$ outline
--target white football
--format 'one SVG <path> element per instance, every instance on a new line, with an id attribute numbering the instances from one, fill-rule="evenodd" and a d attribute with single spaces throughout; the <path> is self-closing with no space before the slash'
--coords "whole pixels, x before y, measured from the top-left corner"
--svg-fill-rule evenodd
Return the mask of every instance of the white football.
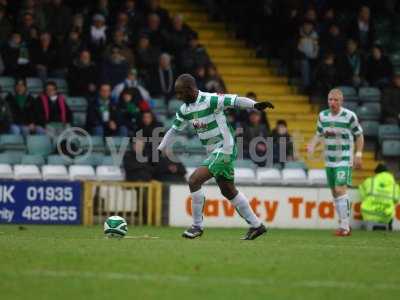
<path id="1" fill-rule="evenodd" d="M 104 233 L 107 237 L 112 238 L 122 238 L 127 234 L 128 230 L 127 223 L 124 218 L 123 218 L 119 216 L 111 216 L 105 221 L 104 226 Z"/>

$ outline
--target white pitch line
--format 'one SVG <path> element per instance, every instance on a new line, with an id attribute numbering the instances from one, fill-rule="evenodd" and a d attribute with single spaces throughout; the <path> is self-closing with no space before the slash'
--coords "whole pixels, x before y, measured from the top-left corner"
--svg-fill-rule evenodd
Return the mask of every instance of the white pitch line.
<path id="1" fill-rule="evenodd" d="M 0 271 L 1 274 L 20 276 L 26 276 L 39 278 L 39 276 L 61 278 L 103 279 L 114 280 L 124 280 L 143 281 L 160 282 L 167 281 L 179 284 L 204 286 L 206 284 L 220 284 L 222 283 L 232 285 L 252 286 L 256 285 L 263 286 L 278 286 L 296 288 L 328 288 L 351 289 L 386 290 L 400 290 L 400 285 L 376 281 L 368 282 L 324 280 L 295 280 L 281 281 L 266 277 L 265 279 L 238 277 L 205 277 L 185 275 L 157 274 L 109 272 L 94 272 L 86 271 L 80 272 L 76 271 L 44 270 L 30 270 L 32 271 L 12 272 L 8 272 Z"/>

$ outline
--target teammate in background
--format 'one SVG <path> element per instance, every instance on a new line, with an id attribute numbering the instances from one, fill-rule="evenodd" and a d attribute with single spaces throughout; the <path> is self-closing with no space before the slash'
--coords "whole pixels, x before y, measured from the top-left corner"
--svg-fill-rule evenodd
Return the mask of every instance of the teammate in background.
<path id="1" fill-rule="evenodd" d="M 316 134 L 311 141 L 307 149 L 310 156 L 314 153 L 316 147 L 323 139 L 325 144 L 325 167 L 329 186 L 332 192 L 339 221 L 339 228 L 335 231 L 336 236 L 351 236 L 350 219 L 351 203 L 347 191 L 347 187 L 351 185 L 352 173 L 352 166 L 359 170 L 362 166 L 362 154 L 364 143 L 363 132 L 355 113 L 343 107 L 343 93 L 338 89 L 332 89 L 328 95 L 328 101 L 329 109 L 321 111 L 318 118 Z M 355 139 L 355 153 L 353 162 L 354 141 Z"/>
<path id="2" fill-rule="evenodd" d="M 175 136 L 189 124 L 194 127 L 202 143 L 206 148 L 209 156 L 194 172 L 189 179 L 189 184 L 192 200 L 193 225 L 185 231 L 182 236 L 191 239 L 199 237 L 203 234 L 203 212 L 205 197 L 202 187 L 203 183 L 214 176 L 223 196 L 230 200 L 235 207 L 238 213 L 250 226 L 249 230 L 243 239 L 252 240 L 265 233 L 267 229 L 257 217 L 251 208 L 248 199 L 234 186 L 234 164 L 237 154 L 237 150 L 232 129 L 228 124 L 224 111 L 227 108 L 257 109 L 261 110 L 274 107 L 270 102 L 256 102 L 250 99 L 231 94 L 223 94 L 206 93 L 198 90 L 195 79 L 190 74 L 181 74 L 175 82 L 175 89 L 176 97 L 184 102 L 176 114 L 172 127 L 167 132 L 157 150 L 165 151 L 167 146 L 170 145 Z"/>

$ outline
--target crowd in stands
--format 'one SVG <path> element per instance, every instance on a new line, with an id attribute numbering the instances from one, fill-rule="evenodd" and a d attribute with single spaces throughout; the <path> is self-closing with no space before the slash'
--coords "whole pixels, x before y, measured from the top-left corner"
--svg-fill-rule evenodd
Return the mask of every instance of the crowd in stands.
<path id="1" fill-rule="evenodd" d="M 400 104 L 398 80 L 395 73 L 400 72 L 400 42 L 399 38 L 400 26 L 400 6 L 398 1 L 389 0 L 375 1 L 355 0 L 351 1 L 313 0 L 258 0 L 245 2 L 241 1 L 213 0 L 197 0 L 206 4 L 211 15 L 216 19 L 226 21 L 235 31 L 238 37 L 245 38 L 251 46 L 257 47 L 259 55 L 266 55 L 269 59 L 274 58 L 278 59 L 285 72 L 292 78 L 299 78 L 298 83 L 302 91 L 309 94 L 313 102 L 325 106 L 327 90 L 337 86 L 351 86 L 357 88 L 369 86 L 379 88 L 383 94 L 383 111 L 391 110 L 390 115 L 395 117 L 395 123 L 399 123 Z M 387 103 L 392 105 L 385 107 Z"/>

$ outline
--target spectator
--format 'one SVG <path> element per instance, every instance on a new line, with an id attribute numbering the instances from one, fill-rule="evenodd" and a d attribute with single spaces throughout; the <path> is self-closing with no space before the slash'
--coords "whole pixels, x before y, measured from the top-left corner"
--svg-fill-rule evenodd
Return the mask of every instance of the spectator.
<path id="1" fill-rule="evenodd" d="M 20 10 L 21 13 L 24 19 L 27 13 L 28 14 L 32 15 L 33 21 L 39 29 L 40 30 L 44 30 L 47 26 L 46 22 L 46 18 L 40 2 L 39 1 L 31 0 L 25 0 Z"/>
<path id="2" fill-rule="evenodd" d="M 147 2 L 148 4 L 146 12 L 147 15 L 154 14 L 156 14 L 158 17 L 160 21 L 160 25 L 163 27 L 169 27 L 170 25 L 170 20 L 169 15 L 167 10 L 160 7 L 160 0 L 148 0 Z"/>
<path id="3" fill-rule="evenodd" d="M 392 85 L 384 89 L 382 97 L 382 110 L 383 122 L 385 123 L 398 124 L 400 121 L 400 74 L 396 74 L 393 79 Z"/>
<path id="4" fill-rule="evenodd" d="M 150 75 L 151 70 L 157 66 L 158 60 L 161 54 L 160 49 L 151 45 L 150 46 L 150 41 L 147 34 L 141 34 L 138 43 L 135 56 L 138 69 L 140 70 L 140 76 L 146 79 L 148 79 Z"/>
<path id="5" fill-rule="evenodd" d="M 148 160 L 145 156 L 143 151 L 144 149 L 144 141 L 141 139 L 135 138 L 133 142 L 132 141 L 132 146 L 131 150 L 126 152 L 123 159 L 123 167 L 125 171 L 127 181 L 148 181 L 152 180 L 153 169 Z"/>
<path id="6" fill-rule="evenodd" d="M 121 55 L 125 58 L 129 65 L 129 67 L 133 67 L 134 65 L 134 57 L 133 52 L 129 45 L 128 44 L 128 38 L 124 31 L 117 29 L 118 30 L 114 31 L 113 38 L 113 42 L 107 46 L 105 52 L 105 57 L 110 56 L 111 52 L 111 50 L 115 47 L 119 47 Z"/>
<path id="7" fill-rule="evenodd" d="M 158 15 L 154 13 L 148 15 L 147 20 L 147 26 L 142 30 L 142 34 L 147 34 L 149 38 L 151 45 L 161 49 L 165 49 L 166 47 L 165 33 L 161 30 L 160 23 L 160 19 Z"/>
<path id="8" fill-rule="evenodd" d="M 32 75 L 32 66 L 31 57 L 30 53 L 26 44 L 22 41 L 21 34 L 17 33 L 13 33 L 4 50 L 2 56 L 5 66 L 5 75 L 17 77 L 28 77 Z"/>
<path id="9" fill-rule="evenodd" d="M 249 122 L 243 125 L 243 134 L 244 156 L 253 160 L 257 165 L 261 166 L 265 166 L 266 161 L 258 161 L 254 156 L 253 158 L 254 153 L 259 157 L 265 156 L 267 152 L 267 143 L 259 142 L 254 145 L 252 141 L 260 137 L 267 139 L 269 135 L 269 133 L 265 125 L 262 123 L 261 112 L 257 110 L 251 110 L 249 114 Z M 255 147 L 255 149 L 251 149 L 251 147 Z"/>
<path id="10" fill-rule="evenodd" d="M 187 47 L 190 34 L 193 32 L 190 28 L 190 27 L 183 23 L 183 16 L 181 15 L 176 15 L 173 19 L 171 32 L 169 34 L 169 44 L 168 48 L 172 55 L 176 57 L 180 57 L 182 54 L 183 48 L 184 50 L 186 46 Z"/>
<path id="11" fill-rule="evenodd" d="M 375 30 L 374 25 L 370 16 L 370 10 L 368 6 L 362 6 L 359 11 L 358 17 L 354 20 L 350 26 L 350 36 L 357 41 L 360 46 L 361 50 L 367 51 L 372 45 L 374 41 L 375 37 Z"/>
<path id="12" fill-rule="evenodd" d="M 84 27 L 85 23 L 83 15 L 79 13 L 78 13 L 74 15 L 72 19 L 72 27 L 71 31 L 77 32 L 81 35 L 85 34 L 84 33 Z"/>
<path id="13" fill-rule="evenodd" d="M 113 136 L 117 135 L 122 136 L 127 136 L 128 132 L 126 127 L 120 125 L 120 115 L 116 104 L 111 101 L 111 88 L 110 84 L 105 83 L 100 85 L 99 90 L 98 96 L 90 104 L 88 110 L 87 123 L 87 127 L 94 135 L 101 136 Z"/>
<path id="14" fill-rule="evenodd" d="M 319 104 L 325 103 L 325 97 L 332 88 L 337 85 L 337 70 L 335 64 L 335 57 L 333 53 L 328 52 L 324 56 L 322 62 L 317 66 L 315 70 L 313 94 L 313 99 L 315 96 L 316 102 L 321 103 Z"/>
<path id="15" fill-rule="evenodd" d="M 34 123 L 34 118 L 35 116 L 33 112 L 35 111 L 36 100 L 30 95 L 27 89 L 26 81 L 23 79 L 17 79 L 16 81 L 14 93 L 9 93 L 6 98 L 6 100 L 10 108 L 13 118 L 13 122 L 15 126 L 14 133 L 26 135 L 35 133 L 39 133 L 44 134 L 45 132 L 40 127 L 36 127 Z"/>
<path id="16" fill-rule="evenodd" d="M 137 124 L 143 112 L 149 111 L 150 107 L 146 101 L 142 98 L 140 93 L 137 88 L 127 88 L 122 91 L 118 103 L 118 110 L 120 114 L 120 121 L 121 125 L 127 128 L 128 132 L 128 136 L 133 136 L 135 132 L 136 132 L 138 128 Z"/>
<path id="17" fill-rule="evenodd" d="M 18 134 L 18 130 L 19 131 L 17 127 L 13 125 L 13 117 L 9 105 L 6 100 L 1 97 L 0 98 L 0 134 L 12 133 L 13 134 Z"/>
<path id="18" fill-rule="evenodd" d="M 337 63 L 339 80 L 341 84 L 355 86 L 357 87 L 365 84 L 365 62 L 363 57 L 358 50 L 358 46 L 356 40 L 348 39 L 346 46 L 346 53 L 338 58 L 338 62 Z"/>
<path id="19" fill-rule="evenodd" d="M 64 5 L 63 0 L 52 0 L 49 5 L 47 5 L 46 13 L 46 17 L 48 25 L 48 28 L 59 43 L 61 43 L 68 32 L 71 26 L 72 16 L 70 8 L 68 6 Z"/>
<path id="20" fill-rule="evenodd" d="M 95 2 L 97 2 L 94 6 L 91 14 L 94 15 L 98 14 L 103 16 L 106 18 L 108 18 L 109 17 L 111 13 L 109 2 L 108 0 L 98 0 Z M 89 2 L 93 2 L 95 1 L 91 1 Z"/>
<path id="21" fill-rule="evenodd" d="M 294 147 L 291 136 L 288 132 L 287 124 L 285 120 L 278 120 L 276 124 L 276 128 L 274 128 L 272 132 L 273 142 L 273 163 L 283 163 L 287 161 L 291 161 L 295 159 L 294 154 Z M 282 157 L 281 153 L 285 155 L 287 157 Z"/>
<path id="22" fill-rule="evenodd" d="M 208 66 L 210 63 L 210 59 L 205 48 L 199 44 L 198 37 L 197 33 L 192 33 L 189 38 L 189 46 L 182 51 L 182 56 L 180 64 L 183 72 L 194 73 L 196 66 Z"/>
<path id="23" fill-rule="evenodd" d="M 105 60 L 102 66 L 102 81 L 105 82 L 110 83 L 112 87 L 121 82 L 125 79 L 127 72 L 128 74 L 129 66 L 128 62 L 125 58 L 121 53 L 121 48 L 118 46 L 114 46 L 111 50 L 111 54 Z"/>
<path id="24" fill-rule="evenodd" d="M 40 94 L 37 100 L 39 103 L 37 106 L 37 112 L 35 113 L 36 119 L 35 124 L 42 127 L 48 126 L 56 128 L 61 128 L 65 126 L 70 123 L 71 119 L 71 112 L 66 102 L 65 96 L 57 92 L 57 86 L 55 82 L 50 81 L 46 83 L 44 92 Z M 40 132 L 42 131 L 41 127 L 36 129 Z"/>
<path id="25" fill-rule="evenodd" d="M 336 21 L 336 15 L 335 10 L 331 7 L 330 7 L 325 10 L 325 11 L 322 19 L 319 25 L 319 32 L 321 36 L 326 36 L 330 30 L 332 24 L 337 24 Z"/>
<path id="26" fill-rule="evenodd" d="M 71 96 L 89 96 L 96 92 L 96 87 L 98 80 L 98 69 L 95 63 L 92 61 L 90 52 L 87 50 L 82 50 L 78 58 L 72 64 L 69 69 L 68 76 L 68 80 L 69 92 Z"/>
<path id="27" fill-rule="evenodd" d="M 146 111 L 142 113 L 141 120 L 139 120 L 138 125 L 138 133 L 140 133 L 143 137 L 147 138 L 151 138 L 156 128 L 162 128 L 162 124 L 158 122 L 154 115 L 151 111 Z M 153 157 L 152 155 L 153 151 L 152 147 L 154 147 L 153 143 L 149 141 L 145 143 L 144 152 L 145 152 L 147 157 L 151 158 Z"/>
<path id="28" fill-rule="evenodd" d="M 140 95 L 141 99 L 145 99 L 143 100 L 148 101 L 150 100 L 150 95 L 148 91 L 138 82 L 137 77 L 137 70 L 135 69 L 131 69 L 127 72 L 127 76 L 125 80 L 117 84 L 112 91 L 112 95 L 113 101 L 117 101 L 120 97 L 122 91 L 128 88 L 133 88 L 137 89 Z"/>
<path id="29" fill-rule="evenodd" d="M 105 46 L 107 43 L 108 33 L 108 29 L 105 22 L 106 20 L 103 14 L 95 14 L 92 19 L 92 25 L 90 26 L 90 30 L 88 36 L 88 40 L 89 46 L 93 55 L 94 55 L 95 60 L 96 60 L 101 57 L 104 50 Z"/>
<path id="30" fill-rule="evenodd" d="M 78 31 L 71 31 L 68 36 L 63 47 L 62 48 L 64 53 L 63 53 L 66 64 L 69 66 L 78 58 L 82 50 L 87 49 L 85 43 L 82 39 L 81 33 Z"/>
<path id="31" fill-rule="evenodd" d="M 121 11 L 117 14 L 116 23 L 113 29 L 114 33 L 118 31 L 121 32 L 122 32 L 122 36 L 124 37 L 124 42 L 127 42 L 134 34 L 133 29 L 135 29 L 136 28 L 132 28 L 129 23 L 129 18 L 128 14 L 122 11 Z"/>
<path id="32" fill-rule="evenodd" d="M 194 76 L 196 80 L 197 86 L 199 90 L 204 91 L 206 90 L 206 73 L 205 66 L 201 66 L 201 65 L 196 68 L 196 70 Z"/>
<path id="33" fill-rule="evenodd" d="M 244 110 L 240 109 L 242 110 L 237 110 L 237 120 L 243 124 L 243 125 L 248 123 L 249 121 L 249 115 L 252 110 Z M 261 122 L 266 128 L 269 133 L 270 131 L 270 127 L 266 112 L 265 112 L 261 114 Z M 246 97 L 251 99 L 257 101 L 257 94 L 251 91 L 247 93 L 246 92 Z"/>
<path id="34" fill-rule="evenodd" d="M 123 6 L 121 11 L 125 12 L 128 15 L 130 27 L 134 29 L 138 28 L 144 24 L 143 16 L 140 12 L 136 7 L 136 0 L 126 0 Z"/>
<path id="35" fill-rule="evenodd" d="M 12 32 L 13 28 L 11 21 L 7 16 L 6 13 L 6 9 L 4 6 L 0 5 L 0 47 L 2 48 L 4 45 L 4 41 L 8 41 L 7 40 Z"/>
<path id="36" fill-rule="evenodd" d="M 314 24 L 306 20 L 300 29 L 298 42 L 297 44 L 297 48 L 300 54 L 301 73 L 302 79 L 302 85 L 304 90 L 308 90 L 311 84 L 311 76 L 313 68 L 319 52 L 319 46 L 318 35 L 314 28 Z"/>
<path id="37" fill-rule="evenodd" d="M 333 52 L 333 53 L 336 57 L 340 55 L 343 55 L 345 48 L 345 39 L 342 34 L 339 26 L 338 25 L 333 23 L 329 27 L 329 29 L 326 35 L 322 36 L 321 37 L 321 50 L 322 54 L 324 54 L 328 52 Z"/>
<path id="38" fill-rule="evenodd" d="M 224 93 L 226 92 L 226 88 L 223 80 L 219 74 L 215 66 L 216 65 L 209 65 L 207 69 L 207 75 L 206 80 L 205 87 L 208 92 L 217 93 Z"/>
<path id="39" fill-rule="evenodd" d="M 400 190 L 398 185 L 395 180 L 394 175 L 390 173 L 385 165 L 379 164 L 375 170 L 375 175 L 366 179 L 359 187 L 359 191 L 361 198 L 361 211 L 363 222 L 363 226 L 368 230 L 384 230 L 391 229 L 391 225 L 395 212 L 395 207 L 399 200 L 400 196 Z"/>
<path id="40" fill-rule="evenodd" d="M 151 96 L 155 98 L 163 98 L 167 101 L 173 97 L 174 93 L 174 84 L 176 75 L 174 70 L 171 64 L 171 58 L 169 54 L 163 53 L 159 59 L 159 65 L 157 69 L 153 70 L 152 74 L 150 77 L 147 85 L 149 89 Z"/>
<path id="41" fill-rule="evenodd" d="M 52 41 L 52 37 L 51 37 L 50 33 L 45 32 L 40 35 L 40 42 L 36 46 L 32 48 L 32 59 L 37 76 L 41 78 L 44 82 L 49 77 L 53 76 L 55 71 L 58 57 L 57 54 L 57 49 Z"/>
<path id="42" fill-rule="evenodd" d="M 30 41 L 31 33 L 32 30 L 38 28 L 37 23 L 36 25 L 34 17 L 31 13 L 27 12 L 22 15 L 21 25 L 20 23 L 17 29 L 17 30 L 21 35 L 23 40 L 27 41 L 28 42 Z"/>
<path id="43" fill-rule="evenodd" d="M 168 156 L 161 155 L 160 160 L 156 166 L 154 172 L 154 179 L 159 180 L 165 182 L 185 182 L 185 178 L 186 170 L 182 163 L 180 162 L 174 162 L 169 159 Z"/>
<path id="44" fill-rule="evenodd" d="M 392 64 L 387 56 L 383 55 L 383 51 L 381 47 L 376 45 L 372 49 L 372 53 L 371 57 L 367 60 L 366 69 L 366 78 L 370 85 L 379 87 L 381 88 L 387 86 L 389 83 L 393 73 L 393 68 Z"/>

